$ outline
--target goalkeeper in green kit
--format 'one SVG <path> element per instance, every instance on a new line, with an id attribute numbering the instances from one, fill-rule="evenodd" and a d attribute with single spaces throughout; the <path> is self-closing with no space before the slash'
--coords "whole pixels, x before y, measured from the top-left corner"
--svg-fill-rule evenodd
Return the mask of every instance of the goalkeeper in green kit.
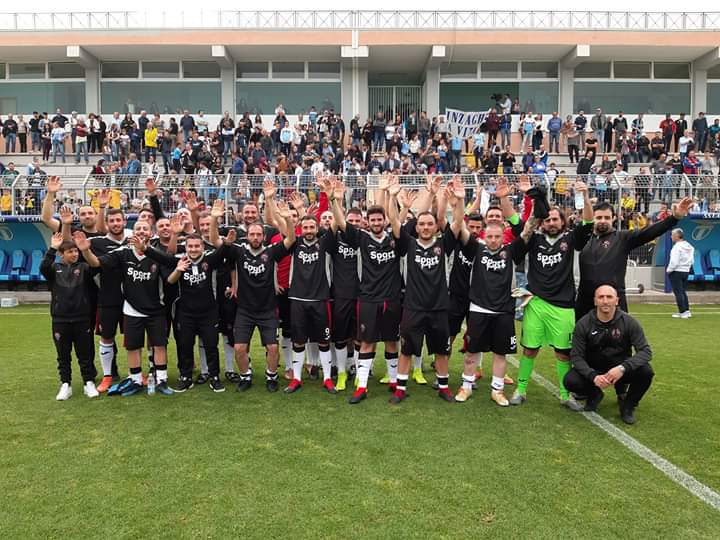
<path id="1" fill-rule="evenodd" d="M 533 215 L 542 222 L 540 229 L 533 234 L 524 246 L 529 256 L 527 269 L 528 291 L 532 296 L 525 308 L 522 330 L 521 344 L 523 352 L 520 362 L 517 388 L 510 400 L 511 405 L 520 405 L 526 401 L 528 383 L 531 377 L 536 356 L 543 346 L 549 345 L 555 350 L 557 375 L 559 383 L 561 404 L 572 410 L 582 410 L 582 406 L 571 398 L 563 383 L 564 376 L 571 369 L 570 352 L 575 321 L 574 308 L 576 290 L 573 272 L 575 251 L 580 251 L 589 239 L 592 232 L 593 213 L 586 186 L 583 182 L 577 182 L 574 187 L 576 193 L 583 196 L 582 220 L 572 230 L 568 229 L 565 215 L 560 208 L 549 206 L 544 188 L 535 187 L 526 193 L 533 199 Z"/>

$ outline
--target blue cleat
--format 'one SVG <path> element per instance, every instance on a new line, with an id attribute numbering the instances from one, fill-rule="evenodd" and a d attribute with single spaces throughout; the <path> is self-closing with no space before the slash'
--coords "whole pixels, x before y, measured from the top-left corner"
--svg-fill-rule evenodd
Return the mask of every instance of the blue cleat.
<path id="1" fill-rule="evenodd" d="M 163 381 L 156 386 L 156 392 L 165 395 L 171 395 L 175 393 L 173 389 L 169 387 L 166 381 Z"/>
<path id="2" fill-rule="evenodd" d="M 128 397 L 136 394 L 140 392 L 144 388 L 142 384 L 138 384 L 133 382 L 129 385 L 128 385 L 124 391 L 122 391 L 120 395 L 123 397 Z"/>

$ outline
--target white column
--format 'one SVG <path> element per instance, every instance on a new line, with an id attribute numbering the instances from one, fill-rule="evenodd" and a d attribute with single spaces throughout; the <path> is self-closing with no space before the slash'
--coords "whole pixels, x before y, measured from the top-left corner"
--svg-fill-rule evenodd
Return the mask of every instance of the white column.
<path id="1" fill-rule="evenodd" d="M 103 113 L 100 109 L 100 65 L 98 59 L 81 47 L 77 45 L 68 45 L 66 48 L 66 55 L 69 60 L 74 61 L 81 65 L 85 68 L 85 113 Z M 108 113 L 114 111 L 103 111 Z"/>
<path id="2" fill-rule="evenodd" d="M 224 45 L 211 45 L 211 57 L 219 66 L 221 70 L 221 114 L 225 111 L 229 111 L 232 117 L 236 115 L 235 98 L 235 61 Z"/>
<path id="3" fill-rule="evenodd" d="M 559 77 L 559 99 L 558 110 L 560 118 L 564 118 L 566 115 L 576 113 L 574 109 L 574 71 L 575 67 L 590 57 L 590 45 L 576 45 L 565 57 L 560 60 L 558 73 Z"/>
<path id="4" fill-rule="evenodd" d="M 368 72 L 367 65 L 370 49 L 366 46 L 341 46 L 341 110 L 343 118 L 350 118 L 359 114 L 361 123 L 366 119 L 368 112 Z"/>
<path id="5" fill-rule="evenodd" d="M 423 107 L 429 118 L 436 116 L 440 113 L 440 67 L 442 63 L 446 58 L 446 47 L 443 45 L 433 45 L 429 56 L 425 66 L 425 76 L 423 84 Z"/>

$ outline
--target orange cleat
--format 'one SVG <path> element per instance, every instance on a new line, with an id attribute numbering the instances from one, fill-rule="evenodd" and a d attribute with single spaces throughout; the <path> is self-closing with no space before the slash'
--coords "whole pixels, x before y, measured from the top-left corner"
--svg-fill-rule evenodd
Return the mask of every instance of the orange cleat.
<path id="1" fill-rule="evenodd" d="M 107 391 L 112 384 L 112 376 L 104 376 L 100 384 L 97 388 L 98 393 L 103 393 L 107 392 Z"/>

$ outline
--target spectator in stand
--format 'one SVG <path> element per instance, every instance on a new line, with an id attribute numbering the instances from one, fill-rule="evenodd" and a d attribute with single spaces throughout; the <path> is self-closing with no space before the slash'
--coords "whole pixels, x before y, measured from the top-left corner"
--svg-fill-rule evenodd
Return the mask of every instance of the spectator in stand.
<path id="1" fill-rule="evenodd" d="M 613 152 L 613 126 L 614 122 L 612 117 L 608 116 L 604 134 L 604 152 Z"/>
<path id="2" fill-rule="evenodd" d="M 81 154 L 84 155 L 85 164 L 89 165 L 88 145 L 89 131 L 83 118 L 78 118 L 75 130 L 76 134 L 75 143 L 76 143 L 75 162 L 76 164 L 80 164 Z"/>
<path id="3" fill-rule="evenodd" d="M 18 115 L 17 124 L 18 128 L 17 135 L 18 140 L 20 144 L 20 153 L 27 153 L 27 135 L 29 128 L 28 123 L 24 120 L 24 116 L 22 114 Z"/>
<path id="4" fill-rule="evenodd" d="M 543 122 L 542 113 L 537 113 L 534 119 L 534 129 L 532 139 L 532 147 L 534 151 L 539 150 L 543 143 Z"/>
<path id="5" fill-rule="evenodd" d="M 634 131 L 639 133 L 644 132 L 644 124 L 643 113 L 639 113 L 637 117 L 632 121 L 631 125 L 631 129 Z"/>
<path id="6" fill-rule="evenodd" d="M 580 135 L 581 147 L 583 154 L 585 151 L 585 133 L 587 125 L 587 119 L 584 114 L 584 110 L 580 110 L 574 121 L 575 126 L 576 130 Z"/>
<path id="7" fill-rule="evenodd" d="M 512 116 L 509 108 L 505 108 L 500 118 L 500 124 L 499 124 L 501 139 L 501 143 L 503 148 L 507 147 L 511 144 L 512 124 Z"/>
<path id="8" fill-rule="evenodd" d="M 488 141 L 488 145 L 495 145 L 497 137 L 500 127 L 500 118 L 497 114 L 495 110 L 493 109 L 486 118 L 485 122 L 487 131 Z"/>
<path id="9" fill-rule="evenodd" d="M 8 114 L 7 118 L 3 124 L 2 130 L 2 134 L 5 140 L 5 153 L 15 153 L 18 130 L 18 125 L 12 114 Z"/>
<path id="10" fill-rule="evenodd" d="M 426 111 L 422 111 L 418 123 L 418 130 L 420 137 L 420 142 L 421 148 L 425 148 L 427 143 L 430 133 L 431 124 Z M 366 144 L 370 145 L 366 139 Z"/>
<path id="11" fill-rule="evenodd" d="M 58 127 L 60 127 L 64 129 L 67 122 L 68 122 L 68 118 L 62 114 L 62 109 L 58 108 L 57 107 L 55 116 L 51 119 L 51 125 L 53 125 L 57 123 Z"/>
<path id="12" fill-rule="evenodd" d="M 549 152 L 559 153 L 559 146 L 560 134 L 562 126 L 562 121 L 559 117 L 557 112 L 555 110 L 550 118 L 547 123 L 547 129 L 549 133 Z"/>
<path id="13" fill-rule="evenodd" d="M 685 134 L 688 129 L 688 124 L 685 118 L 685 113 L 680 113 L 680 117 L 675 121 L 675 128 L 674 133 L 675 149 L 676 154 L 679 150 L 679 142 L 681 137 Z"/>
<path id="14" fill-rule="evenodd" d="M 638 157 L 639 162 L 646 163 L 650 161 L 651 152 L 650 149 L 650 142 L 646 135 L 641 131 L 636 132 L 636 149 Z"/>
<path id="15" fill-rule="evenodd" d="M 384 147 L 385 141 L 385 132 L 387 123 L 382 112 L 378 110 L 373 121 L 373 152 L 382 152 L 386 149 Z"/>
<path id="16" fill-rule="evenodd" d="M 709 137 L 708 137 L 711 142 L 711 146 L 710 150 L 713 151 L 712 143 L 717 140 L 718 136 L 720 133 L 720 119 L 716 118 L 713 123 L 708 129 Z"/>
<path id="17" fill-rule="evenodd" d="M 507 175 L 512 174 L 514 170 L 514 166 L 516 159 L 513 153 L 509 144 L 505 146 L 505 151 L 501 154 L 500 158 L 500 162 L 502 167 L 503 174 Z M 477 168 L 477 161 L 476 166 Z"/>
<path id="18" fill-rule="evenodd" d="M 662 153 L 663 155 L 666 151 L 666 143 L 660 135 L 660 133 L 656 133 L 656 134 L 651 141 L 650 145 L 651 149 L 651 160 L 657 160 Z M 671 124 L 674 125 L 674 123 Z"/>
<path id="19" fill-rule="evenodd" d="M 32 117 L 29 122 L 29 129 L 31 141 L 31 151 L 34 152 L 42 148 L 41 141 L 41 137 L 40 116 L 38 112 L 34 110 Z"/>
<path id="20" fill-rule="evenodd" d="M 593 131 L 595 139 L 598 141 L 600 151 L 605 148 L 605 131 L 608 124 L 608 119 L 603 113 L 601 108 L 597 108 L 596 113 L 591 119 L 591 130 Z"/>
<path id="21" fill-rule="evenodd" d="M 695 150 L 691 150 L 682 158 L 683 174 L 695 176 L 699 174 L 700 166 L 700 162 L 696 156 Z"/>
<path id="22" fill-rule="evenodd" d="M 699 112 L 697 118 L 693 120 L 692 127 L 692 133 L 693 131 L 697 143 L 696 150 L 703 153 L 705 150 L 707 140 L 708 128 L 707 120 L 705 116 L 704 112 Z"/>
<path id="23" fill-rule="evenodd" d="M 653 186 L 652 178 L 648 173 L 646 167 L 640 167 L 639 172 L 634 178 L 635 193 L 637 200 L 637 209 L 647 214 L 649 213 L 650 205 L 652 198 L 652 184 Z"/>
<path id="24" fill-rule="evenodd" d="M 43 159 L 45 162 L 49 160 L 50 153 L 52 148 L 52 127 L 50 123 L 46 122 L 42 129 L 41 134 L 41 142 L 43 157 Z"/>
<path id="25" fill-rule="evenodd" d="M 52 163 L 56 163 L 58 152 L 62 157 L 62 162 L 65 163 L 65 142 L 66 132 L 64 128 L 60 126 L 58 122 L 53 122 L 53 127 L 51 133 L 51 138 L 53 153 L 53 158 Z"/>
<path id="26" fill-rule="evenodd" d="M 570 163 L 579 162 L 579 152 L 582 138 L 581 133 L 578 132 L 575 124 L 573 123 L 568 125 L 566 133 L 567 140 L 568 154 L 570 159 Z"/>
<path id="27" fill-rule="evenodd" d="M 690 149 L 694 149 L 694 140 L 692 134 L 689 130 L 686 130 L 681 138 L 680 137 L 676 145 L 676 150 L 679 149 L 679 157 L 682 162 Z"/>
<path id="28" fill-rule="evenodd" d="M 671 147 L 671 143 L 677 129 L 675 121 L 673 121 L 670 113 L 667 113 L 664 120 L 660 123 L 659 127 L 661 132 L 664 143 L 664 153 L 670 152 Z"/>
<path id="29" fill-rule="evenodd" d="M 154 163 L 157 159 L 158 135 L 158 130 L 152 122 L 147 122 L 144 133 L 145 161 L 148 162 L 150 157 L 152 157 Z"/>
<path id="30" fill-rule="evenodd" d="M 532 112 L 527 112 L 524 117 L 520 123 L 520 131 L 522 139 L 521 146 L 521 151 L 526 150 L 530 147 L 532 143 L 533 133 L 535 126 L 535 122 L 532 116 Z"/>
<path id="31" fill-rule="evenodd" d="M 586 175 L 590 173 L 595 161 L 594 151 L 588 148 L 585 153 L 584 157 L 579 160 L 576 171 L 576 174 L 581 175 Z"/>
<path id="32" fill-rule="evenodd" d="M 628 126 L 627 119 L 623 115 L 623 111 L 619 111 L 618 115 L 612 122 L 615 135 L 616 147 L 621 143 L 618 142 L 623 140 L 628 130 Z"/>

